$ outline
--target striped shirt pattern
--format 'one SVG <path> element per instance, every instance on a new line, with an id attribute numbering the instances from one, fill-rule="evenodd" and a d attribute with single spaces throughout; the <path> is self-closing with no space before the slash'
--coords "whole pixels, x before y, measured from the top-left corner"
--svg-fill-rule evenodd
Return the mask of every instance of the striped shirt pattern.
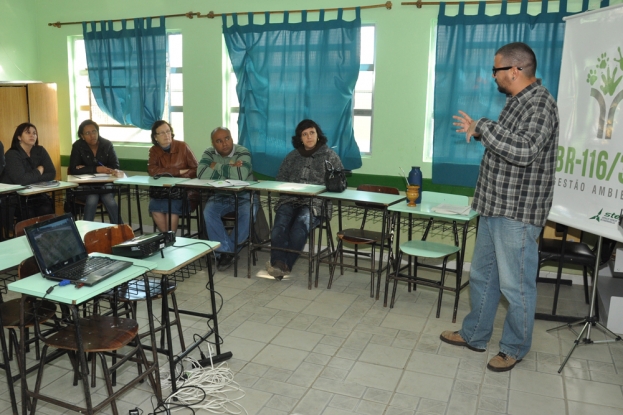
<path id="1" fill-rule="evenodd" d="M 201 179 L 220 180 L 232 179 L 245 181 L 251 179 L 252 173 L 251 154 L 247 148 L 236 144 L 232 155 L 224 157 L 219 154 L 214 147 L 210 147 L 205 150 L 200 161 L 197 173 L 197 177 Z M 242 159 L 242 167 L 233 167 L 229 164 Z M 209 167 L 214 161 L 216 164 L 213 169 Z"/>

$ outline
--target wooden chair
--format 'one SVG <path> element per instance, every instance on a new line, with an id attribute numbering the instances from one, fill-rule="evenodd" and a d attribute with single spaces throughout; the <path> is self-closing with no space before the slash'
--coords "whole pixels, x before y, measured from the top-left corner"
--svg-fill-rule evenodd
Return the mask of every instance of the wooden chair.
<path id="1" fill-rule="evenodd" d="M 146 301 L 148 293 L 152 300 L 162 298 L 161 278 L 155 277 L 148 278 L 149 286 L 146 290 L 144 279 L 134 280 L 117 289 L 117 301 L 125 305 L 125 311 L 120 314 L 128 315 L 136 319 L 137 302 L 142 301 Z M 98 252 L 102 253 L 111 254 L 113 246 L 134 238 L 134 233 L 131 227 L 126 224 L 89 231 L 84 237 L 85 245 L 88 253 Z M 181 351 L 186 350 L 176 297 L 175 295 L 176 285 L 175 281 L 169 281 L 167 293 L 171 298 L 171 303 L 175 317 L 170 324 L 175 324 L 177 328 L 180 341 Z M 161 345 L 164 346 L 164 327 L 161 326 L 156 328 L 156 332 L 162 332 Z M 151 333 L 141 333 L 140 338 L 146 337 Z M 162 314 L 169 311 L 162 309 Z"/>
<path id="2" fill-rule="evenodd" d="M 178 230 L 180 230 L 181 236 L 190 238 L 197 237 L 202 233 L 203 220 L 202 216 L 202 212 L 200 208 L 202 204 L 201 201 L 202 195 L 200 192 L 193 190 L 186 190 L 187 197 L 183 203 L 183 211 L 188 213 L 180 215 Z M 192 231 L 192 226 L 193 219 L 196 223 L 197 230 L 194 234 Z M 155 230 L 155 223 L 154 228 Z"/>
<path id="3" fill-rule="evenodd" d="M 84 358 L 79 353 L 79 340 L 84 354 L 93 354 L 99 358 L 102 366 L 108 397 L 94 406 L 89 391 L 86 385 L 83 389 L 87 403 L 86 412 L 95 413 L 110 404 L 113 415 L 119 415 L 116 403 L 116 397 L 138 383 L 148 378 L 154 394 L 161 400 L 159 380 L 154 374 L 158 366 L 149 362 L 142 347 L 138 333 L 139 326 L 137 321 L 132 319 L 109 316 L 93 315 L 86 318 L 78 318 L 77 310 L 74 314 L 74 320 L 67 322 L 65 326 L 53 334 L 46 336 L 37 331 L 37 335 L 42 339 L 44 345 L 36 379 L 34 391 L 35 396 L 31 402 L 31 413 L 35 413 L 46 365 L 45 363 L 48 348 L 52 348 L 67 354 L 74 368 L 74 387 L 81 378 L 84 384 L 88 381 L 82 378 L 84 371 L 80 370 L 79 360 L 84 362 Z M 131 361 L 136 362 L 139 367 L 137 376 L 124 386 L 113 391 L 113 376 L 122 365 Z M 109 368 L 106 358 L 107 354 L 112 354 L 115 359 Z M 123 354 L 117 354 L 123 348 Z M 77 333 L 79 329 L 80 338 Z M 74 327 L 78 324 L 79 328 Z"/>
<path id="4" fill-rule="evenodd" d="M 30 344 L 35 343 L 36 359 L 40 359 L 40 351 L 39 344 L 34 338 L 29 340 L 28 337 L 29 329 L 33 327 L 36 319 L 41 324 L 55 317 L 56 309 L 55 303 L 44 299 L 37 307 L 35 316 L 33 305 L 36 304 L 34 297 L 26 297 L 26 320 L 25 324 L 26 332 L 26 341 L 27 351 Z M 10 342 L 8 346 L 9 359 L 12 359 L 13 350 L 17 345 L 17 331 L 19 331 L 20 311 L 20 298 L 0 303 L 4 328 L 9 330 L 9 338 Z M 40 272 L 39 268 L 34 257 L 30 257 L 23 261 L 18 267 L 17 279 L 21 279 L 34 274 Z"/>
<path id="5" fill-rule="evenodd" d="M 53 214 L 49 214 L 27 219 L 23 220 L 15 224 L 14 233 L 16 237 L 23 236 L 25 235 L 24 229 L 29 226 L 54 218 L 57 215 Z"/>
<path id="6" fill-rule="evenodd" d="M 0 298 L 0 346 L 2 350 L 2 363 L 0 363 L 0 368 L 5 371 L 11 404 L 13 414 L 17 415 L 18 412 L 14 387 L 14 380 L 11 371 L 10 362 L 13 349 L 19 350 L 17 334 L 20 327 L 20 305 L 21 299 L 15 299 L 5 302 Z M 25 301 L 25 326 L 26 330 L 35 326 L 35 319 L 41 324 L 55 317 L 56 307 L 55 303 L 45 300 L 37 303 L 33 297 L 27 297 Z M 18 277 L 30 275 L 39 271 L 33 256 L 20 264 L 18 271 Z M 26 345 L 34 343 L 36 350 L 36 358 L 40 359 L 39 343 L 35 337 L 26 341 Z M 18 360 L 18 364 L 21 365 L 21 353 L 16 353 Z M 9 334 L 8 344 L 4 329 L 8 329 Z M 30 273 L 33 262 L 35 267 L 34 272 Z M 34 308 L 36 306 L 36 314 Z"/>
<path id="7" fill-rule="evenodd" d="M 382 211 L 384 207 L 378 204 L 357 202 L 356 206 L 363 210 L 363 215 L 361 224 L 359 228 L 352 228 L 341 230 L 337 233 L 337 240 L 338 242 L 330 268 L 330 276 L 327 289 L 331 289 L 335 269 L 339 264 L 342 276 L 344 267 L 354 269 L 356 273 L 360 269 L 370 272 L 370 297 L 374 297 L 374 278 L 377 273 L 380 280 L 383 269 L 389 266 L 391 259 L 384 268 L 382 264 L 382 258 L 378 259 L 381 263 L 377 270 L 376 261 L 376 247 L 382 243 L 388 251 L 388 258 L 392 258 L 391 235 L 389 223 L 386 224 L 387 231 L 383 238 L 382 232 L 366 229 L 366 223 L 369 216 L 374 212 Z M 393 187 L 365 184 L 358 186 L 357 191 L 363 191 L 396 195 L 400 194 L 398 189 Z M 370 257 L 370 268 L 360 266 L 358 262 L 360 255 L 365 255 Z M 354 255 L 354 265 L 344 263 L 344 252 L 352 252 Z M 344 243 L 354 245 L 354 251 L 344 251 Z M 371 247 L 371 253 L 360 253 L 359 247 Z M 388 222 L 391 220 L 387 214 Z M 337 260 L 339 254 L 339 263 Z"/>
<path id="8" fill-rule="evenodd" d="M 0 308 L 0 347 L 2 351 L 2 361 L 0 364 L 0 369 L 5 371 L 7 385 L 8 387 L 10 401 L 13 415 L 17 415 L 19 414 L 16 397 L 15 393 L 14 382 L 10 365 L 10 360 L 7 347 L 7 341 L 4 330 L 4 324 L 3 313 Z"/>

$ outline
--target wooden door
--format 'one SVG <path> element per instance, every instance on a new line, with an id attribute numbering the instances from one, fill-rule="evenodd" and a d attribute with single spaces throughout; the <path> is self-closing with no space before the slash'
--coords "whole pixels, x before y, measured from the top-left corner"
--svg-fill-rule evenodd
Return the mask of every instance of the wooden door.
<path id="1" fill-rule="evenodd" d="M 4 85 L 0 87 L 0 140 L 3 144 L 5 153 L 10 147 L 13 135 L 17 126 L 22 123 L 29 121 L 29 116 L 27 96 L 27 91 L 25 85 L 13 86 Z"/>
<path id="2" fill-rule="evenodd" d="M 58 127 L 57 86 L 53 83 L 32 83 L 27 85 L 29 112 L 29 121 L 37 127 L 39 143 L 46 149 L 56 169 L 56 179 L 60 180 L 61 175 L 60 156 L 60 147 Z"/>

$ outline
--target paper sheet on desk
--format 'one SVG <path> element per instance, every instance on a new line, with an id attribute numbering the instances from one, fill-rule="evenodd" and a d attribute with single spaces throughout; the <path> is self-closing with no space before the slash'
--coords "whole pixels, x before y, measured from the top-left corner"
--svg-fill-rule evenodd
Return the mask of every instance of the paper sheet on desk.
<path id="1" fill-rule="evenodd" d="M 445 214 L 468 215 L 471 210 L 471 206 L 461 206 L 446 204 L 439 204 L 438 206 L 431 208 L 435 212 Z"/>
<path id="2" fill-rule="evenodd" d="M 221 187 L 240 186 L 244 186 L 249 185 L 249 183 L 245 181 L 229 179 L 227 180 L 221 180 L 217 181 L 209 182 L 207 184 L 214 187 Z"/>

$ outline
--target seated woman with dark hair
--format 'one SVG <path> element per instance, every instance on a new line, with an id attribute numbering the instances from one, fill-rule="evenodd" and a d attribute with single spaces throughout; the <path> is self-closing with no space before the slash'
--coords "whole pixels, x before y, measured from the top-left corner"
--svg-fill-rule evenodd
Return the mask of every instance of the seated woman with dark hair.
<path id="1" fill-rule="evenodd" d="M 102 173 L 115 174 L 120 165 L 112 143 L 99 135 L 99 125 L 90 119 L 82 122 L 79 127 L 78 132 L 79 139 L 72 146 L 68 173 L 73 175 Z M 84 219 L 90 221 L 94 220 L 98 204 L 100 199 L 106 208 L 111 223 L 117 224 L 121 223 L 118 213 L 118 206 L 115 199 L 112 185 L 90 185 L 93 189 L 94 193 L 82 197 L 85 202 Z M 111 190 L 107 193 L 101 190 Z"/>
<path id="2" fill-rule="evenodd" d="M 16 129 L 12 140 L 10 149 L 5 154 L 6 165 L 1 177 L 0 182 L 9 184 L 30 185 L 38 182 L 55 180 L 56 172 L 53 162 L 44 147 L 39 145 L 37 128 L 32 123 L 22 123 Z M 43 193 L 24 197 L 28 200 L 23 204 L 28 209 L 24 212 L 18 212 L 18 221 L 47 214 L 54 213 L 54 205 L 49 195 Z M 16 207 L 20 204 L 18 198 L 13 198 L 9 208 L 9 218 L 12 218 Z"/>
<path id="3" fill-rule="evenodd" d="M 191 149 L 186 143 L 174 140 L 175 135 L 172 128 L 168 122 L 161 120 L 154 123 L 151 130 L 151 136 L 153 144 L 149 151 L 148 172 L 150 176 L 161 175 L 168 175 L 172 177 L 196 178 L 198 163 Z M 171 200 L 171 208 L 169 212 L 169 199 L 150 198 L 149 210 L 158 229 L 162 232 L 169 230 L 169 219 L 171 224 L 171 231 L 176 232 L 178 225 L 179 217 L 182 213 L 183 200 Z M 156 186 L 151 189 L 161 189 Z M 154 191 L 150 189 L 150 194 Z"/>
<path id="4" fill-rule="evenodd" d="M 344 169 L 339 156 L 327 146 L 327 139 L 318 124 L 311 120 L 307 119 L 299 123 L 292 138 L 292 144 L 295 149 L 287 155 L 281 165 L 276 177 L 276 181 L 311 184 L 324 184 L 325 160 L 330 162 L 337 169 Z M 301 197 L 285 194 L 280 196 L 279 200 L 275 208 L 276 213 L 271 234 L 271 247 L 301 251 L 305 245 L 310 229 L 310 214 L 312 217 L 312 229 L 317 226 L 320 222 L 322 200 L 314 198 L 311 205 L 308 197 Z M 267 270 L 270 275 L 279 280 L 290 273 L 300 253 L 278 250 L 271 250 L 271 259 L 266 265 Z"/>

